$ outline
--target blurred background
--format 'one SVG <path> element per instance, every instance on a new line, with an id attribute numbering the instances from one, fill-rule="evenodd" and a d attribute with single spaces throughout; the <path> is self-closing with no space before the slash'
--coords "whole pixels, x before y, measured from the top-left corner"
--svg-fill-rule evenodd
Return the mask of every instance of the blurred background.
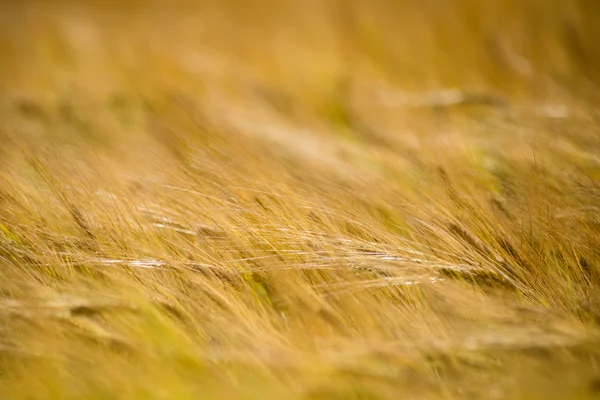
<path id="1" fill-rule="evenodd" d="M 596 40 L 600 37 L 600 2 L 593 0 L 506 0 L 502 1 L 452 0 L 399 1 L 395 0 L 289 0 L 59 1 L 5 1 L 0 6 L 0 91 L 4 104 L 14 98 L 33 97 L 46 101 L 83 95 L 89 99 L 117 102 L 135 94 L 147 97 L 162 91 L 182 90 L 189 96 L 209 96 L 218 87 L 218 96 L 257 96 L 291 113 L 300 104 L 310 109 L 305 112 L 320 112 L 332 95 L 359 98 L 372 97 L 384 102 L 394 102 L 394 90 L 432 90 L 456 88 L 519 98 L 544 99 L 563 96 L 588 96 L 596 87 L 600 63 Z"/>

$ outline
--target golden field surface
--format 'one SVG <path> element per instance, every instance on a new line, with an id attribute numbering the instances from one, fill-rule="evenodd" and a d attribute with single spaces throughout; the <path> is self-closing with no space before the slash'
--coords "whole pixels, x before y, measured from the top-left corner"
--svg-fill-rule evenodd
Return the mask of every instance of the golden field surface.
<path id="1" fill-rule="evenodd" d="M 596 399 L 600 394 L 600 115 L 598 107 L 600 67 L 600 3 L 594 0 L 421 0 L 394 0 L 8 1 L 0 2 L 0 399 Z"/>

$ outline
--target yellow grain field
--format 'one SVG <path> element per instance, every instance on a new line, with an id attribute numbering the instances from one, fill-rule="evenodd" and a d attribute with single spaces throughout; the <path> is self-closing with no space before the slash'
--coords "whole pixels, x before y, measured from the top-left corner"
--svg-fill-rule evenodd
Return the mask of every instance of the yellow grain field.
<path id="1" fill-rule="evenodd" d="M 597 107 L 600 72 L 600 3 L 594 0 L 387 0 L 11 1 L 0 2 L 0 399 L 33 399 L 596 399 L 600 392 L 600 113 Z"/>

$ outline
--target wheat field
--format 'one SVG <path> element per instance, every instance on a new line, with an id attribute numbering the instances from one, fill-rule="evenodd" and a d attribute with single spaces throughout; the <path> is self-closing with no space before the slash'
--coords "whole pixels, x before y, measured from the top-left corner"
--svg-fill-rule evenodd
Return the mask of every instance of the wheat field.
<path id="1" fill-rule="evenodd" d="M 0 399 L 596 399 L 600 394 L 600 114 L 598 107 L 600 4 L 594 0 L 422 0 L 355 0 L 44 1 L 0 2 Z"/>

